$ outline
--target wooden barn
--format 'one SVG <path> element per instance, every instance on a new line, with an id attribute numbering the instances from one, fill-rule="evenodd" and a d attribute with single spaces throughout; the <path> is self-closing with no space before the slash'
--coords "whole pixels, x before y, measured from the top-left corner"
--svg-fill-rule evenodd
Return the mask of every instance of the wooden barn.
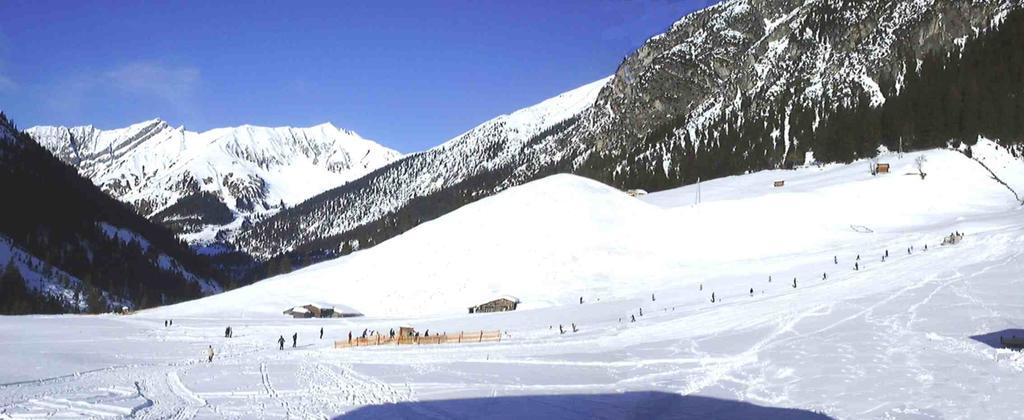
<path id="1" fill-rule="evenodd" d="M 313 317 L 312 312 L 308 310 L 305 306 L 296 306 L 283 311 L 283 314 L 291 316 L 294 318 L 309 318 Z"/>
<path id="2" fill-rule="evenodd" d="M 517 307 L 520 302 L 516 297 L 506 296 L 479 305 L 468 308 L 470 314 L 477 313 L 499 312 L 516 310 Z"/>
<path id="3" fill-rule="evenodd" d="M 779 181 L 774 181 L 774 187 L 779 188 L 777 187 L 782 187 L 785 185 L 785 181 L 783 180 L 777 180 Z"/>
<path id="4" fill-rule="evenodd" d="M 336 311 L 334 307 L 330 307 L 325 305 L 309 304 L 305 305 L 293 307 L 283 312 L 286 315 L 292 316 L 294 318 L 332 318 L 339 317 L 358 316 L 358 314 L 345 314 L 339 311 Z"/>
<path id="5" fill-rule="evenodd" d="M 647 194 L 647 191 L 646 191 L 642 189 L 631 189 L 626 191 L 626 193 L 632 197 L 638 197 L 643 196 Z"/>
<path id="6" fill-rule="evenodd" d="M 890 171 L 890 164 L 886 163 L 877 163 L 874 168 L 874 170 L 872 174 L 874 175 L 882 173 L 889 173 Z"/>

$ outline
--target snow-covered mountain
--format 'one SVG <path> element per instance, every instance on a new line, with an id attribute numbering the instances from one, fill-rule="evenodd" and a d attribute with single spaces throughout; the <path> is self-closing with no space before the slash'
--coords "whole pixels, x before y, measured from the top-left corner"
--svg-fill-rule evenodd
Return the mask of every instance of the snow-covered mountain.
<path id="1" fill-rule="evenodd" d="M 948 142 L 970 141 L 982 133 L 1008 144 L 1023 138 L 1009 114 L 997 120 L 984 117 L 1004 114 L 984 111 L 993 102 L 1015 97 L 998 93 L 1020 86 L 1001 86 L 994 83 L 1004 77 L 982 73 L 1006 59 L 987 35 L 998 32 L 1012 39 L 1014 25 L 1018 25 L 1021 0 L 894 0 L 729 0 L 684 17 L 624 59 L 612 77 L 575 89 L 532 107 L 487 122 L 431 150 L 406 157 L 345 186 L 330 191 L 257 224 L 237 237 L 237 246 L 262 259 L 287 251 L 293 259 L 330 257 L 375 244 L 475 200 L 513 186 L 559 172 L 572 172 L 621 188 L 665 189 L 709 179 L 764 169 L 792 167 L 813 159 L 826 162 L 870 157 L 879 147 L 917 149 L 945 146 Z M 961 56 L 951 51 L 968 51 L 970 71 L 952 72 Z M 974 85 L 975 96 L 960 94 Z M 968 80 L 963 74 L 981 75 Z M 943 107 L 942 102 L 963 105 Z"/>
<path id="2" fill-rule="evenodd" d="M 0 188 L 5 198 L 0 210 L 0 286 L 0 313 L 76 312 L 80 310 L 103 311 L 113 306 L 143 307 L 200 297 L 222 291 L 221 276 L 167 229 L 139 215 L 123 203 L 107 195 L 69 165 L 59 160 L 25 133 L 17 130 L 4 114 L 0 113 Z"/>
<path id="3" fill-rule="evenodd" d="M 871 176 L 867 159 L 843 165 L 767 171 L 701 183 L 701 204 L 694 206 L 694 185 L 634 198 L 615 188 L 581 177 L 561 173 L 515 187 L 423 224 L 376 247 L 215 296 L 154 310 L 174 316 L 277 317 L 285 307 L 323 301 L 376 317 L 421 317 L 464 313 L 465 308 L 506 294 L 522 298 L 524 310 L 572 304 L 579 296 L 600 296 L 605 300 L 628 299 L 655 290 L 697 290 L 701 283 L 717 288 L 719 299 L 744 296 L 752 278 L 763 281 L 770 273 L 793 272 L 792 267 L 819 262 L 795 271 L 808 281 L 821 279 L 821 271 L 835 272 L 831 255 L 844 254 L 843 272 L 852 268 L 852 255 L 863 249 L 903 250 L 911 244 L 936 246 L 948 229 L 976 232 L 982 228 L 962 221 L 1017 214 L 1021 205 L 1015 192 L 1024 190 L 1024 162 L 993 142 L 984 139 L 974 148 L 975 159 L 953 150 L 933 150 L 908 154 L 882 153 L 878 159 L 891 165 L 891 175 Z M 926 178 L 919 177 L 916 163 L 921 157 Z M 874 268 L 876 254 L 859 264 Z M 783 188 L 772 187 L 778 179 L 786 182 Z"/>
<path id="4" fill-rule="evenodd" d="M 195 132 L 155 119 L 119 129 L 101 130 L 92 126 L 68 127 L 33 127 L 27 130 L 37 141 L 114 197 L 132 205 L 143 215 L 170 227 L 191 242 L 208 242 L 224 229 L 235 230 L 247 220 L 263 217 L 357 178 L 398 158 L 400 154 L 347 130 L 340 129 L 328 123 L 306 128 L 244 126 Z"/>
<path id="5" fill-rule="evenodd" d="M 504 169 L 520 166 L 529 149 L 548 132 L 573 120 L 577 114 L 591 105 L 608 79 L 602 79 L 577 88 L 532 106 L 490 120 L 430 150 L 409 155 L 353 182 L 318 196 L 243 232 L 236 239 L 236 244 L 257 257 L 268 258 L 282 251 L 292 250 L 301 245 L 331 237 L 328 248 L 359 247 L 373 241 L 373 237 L 338 238 L 334 237 L 363 225 L 394 215 L 419 200 L 419 205 L 435 208 L 414 216 L 404 216 L 403 223 L 410 227 L 423 218 L 431 218 L 474 200 L 472 196 L 438 197 L 437 194 L 457 188 L 478 177 L 486 178 L 487 195 L 513 184 L 508 182 L 496 186 L 494 182 L 504 177 Z"/>
<path id="6" fill-rule="evenodd" d="M 0 347 L 2 388 L 0 403 L 12 417 L 351 418 L 643 419 L 1020 418 L 1024 413 L 1017 384 L 1024 369 L 1024 354 L 1004 348 L 999 339 L 1022 335 L 1024 287 L 1024 219 L 1015 192 L 1024 189 L 1024 162 L 993 142 L 981 140 L 970 151 L 942 149 L 903 154 L 883 152 L 878 159 L 891 165 L 890 173 L 872 177 L 867 161 L 765 171 L 701 182 L 702 202 L 694 206 L 695 185 L 634 197 L 592 180 L 563 173 L 514 187 L 424 224 L 377 247 L 214 296 L 119 317 L 0 317 L 0 331 L 9 343 Z M 293 319 L 280 312 L 296 304 L 327 303 L 355 308 L 367 316 L 338 319 Z M 421 344 L 335 348 L 366 332 L 370 342 L 403 326 L 421 332 Z M 523 301 L 515 312 L 468 314 L 466 308 L 509 293 Z M 479 332 L 501 330 L 501 342 L 472 342 Z M 447 344 L 425 345 L 428 336 L 448 335 Z M 956 244 L 941 244 L 956 231 L 964 233 Z M 915 162 L 924 156 L 924 179 Z M 228 325 L 236 332 L 232 338 L 222 336 Z"/>

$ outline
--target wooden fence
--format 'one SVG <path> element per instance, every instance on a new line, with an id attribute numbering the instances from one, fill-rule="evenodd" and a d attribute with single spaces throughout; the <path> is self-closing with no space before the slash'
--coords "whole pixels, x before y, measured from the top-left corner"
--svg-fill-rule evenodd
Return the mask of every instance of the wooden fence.
<path id="1" fill-rule="evenodd" d="M 372 335 L 368 337 L 355 338 L 351 340 L 341 340 L 335 341 L 334 348 L 341 348 L 386 345 L 420 345 L 443 344 L 466 343 L 493 342 L 500 342 L 502 334 L 501 330 L 487 331 L 479 330 L 481 331 L 463 331 L 456 334 L 444 334 L 429 336 L 409 336 L 401 337 L 397 336 L 393 338 L 379 335 Z"/>

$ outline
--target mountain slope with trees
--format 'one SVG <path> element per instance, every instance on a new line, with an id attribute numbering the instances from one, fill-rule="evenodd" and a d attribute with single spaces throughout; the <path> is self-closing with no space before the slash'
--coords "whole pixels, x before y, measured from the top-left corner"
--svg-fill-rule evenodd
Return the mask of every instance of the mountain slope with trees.
<path id="1" fill-rule="evenodd" d="M 133 209 L 109 196 L 34 141 L 28 134 L 18 131 L 6 115 L 0 113 L 0 190 L 5 198 L 0 219 L 0 254 L 8 258 L 0 262 L 2 295 L 0 313 L 14 313 L 79 311 L 102 312 L 117 306 L 146 307 L 192 299 L 222 291 L 216 271 L 169 231 L 137 214 Z"/>
<path id="2" fill-rule="evenodd" d="M 586 99 L 563 107 L 562 118 L 550 119 L 529 131 L 493 129 L 507 124 L 500 117 L 425 153 L 408 156 L 346 186 L 325 193 L 255 225 L 237 237 L 239 247 L 262 259 L 270 259 L 267 274 L 274 274 L 305 262 L 327 259 L 373 245 L 470 202 L 533 179 L 560 172 L 580 174 L 620 188 L 664 189 L 722 176 L 822 162 L 845 162 L 874 155 L 880 145 L 911 150 L 975 141 L 980 134 L 1012 147 L 1020 142 L 1021 61 L 1021 4 L 1020 0 L 937 1 L 733 0 L 690 14 L 625 58 L 612 78 L 568 93 Z"/>
<path id="3" fill-rule="evenodd" d="M 398 158 L 398 152 L 327 123 L 307 128 L 242 126 L 195 132 L 155 119 L 118 129 L 101 130 L 91 126 L 67 127 L 37 126 L 27 130 L 35 140 L 63 161 L 71 165 L 110 195 L 129 204 L 140 214 L 169 228 L 191 244 L 202 245 L 223 241 L 239 229 L 324 191 L 339 186 Z"/>

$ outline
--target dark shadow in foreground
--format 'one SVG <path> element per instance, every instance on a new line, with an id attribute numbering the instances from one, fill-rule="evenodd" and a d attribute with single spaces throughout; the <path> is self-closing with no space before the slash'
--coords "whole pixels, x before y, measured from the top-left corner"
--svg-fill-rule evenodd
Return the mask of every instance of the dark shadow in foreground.
<path id="1" fill-rule="evenodd" d="M 555 419 L 797 419 L 817 420 L 831 419 L 826 415 L 798 409 L 766 407 L 743 402 L 698 396 L 690 396 L 661 392 L 629 392 L 612 394 L 536 395 L 407 402 L 361 407 L 335 419 L 519 419 L 532 420 Z"/>
<path id="2" fill-rule="evenodd" d="M 1024 329 L 1006 329 L 1004 330 L 972 336 L 970 338 L 994 348 L 1003 348 L 1012 347 L 1012 345 L 1006 345 L 1024 340 Z"/>

